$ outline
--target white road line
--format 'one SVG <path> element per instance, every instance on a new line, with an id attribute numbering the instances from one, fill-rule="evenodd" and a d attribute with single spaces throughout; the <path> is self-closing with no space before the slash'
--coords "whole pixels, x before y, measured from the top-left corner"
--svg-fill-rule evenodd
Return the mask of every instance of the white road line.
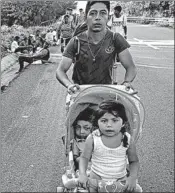
<path id="1" fill-rule="evenodd" d="M 147 45 L 147 46 L 152 48 L 158 50 L 159 48 L 150 44 L 149 42 L 145 42 L 142 40 L 140 40 L 136 38 L 133 39 L 139 42 L 139 43 Z"/>
<path id="2" fill-rule="evenodd" d="M 159 66 L 147 65 L 142 65 L 136 64 L 136 66 L 140 67 L 153 68 L 157 69 L 161 69 L 174 70 L 174 68 L 173 67 L 161 66 L 163 67 Z"/>
<path id="3" fill-rule="evenodd" d="M 165 58 L 155 57 L 147 57 L 141 56 L 137 55 L 139 56 L 133 54 L 133 58 L 138 59 L 151 59 L 158 60 L 156 59 L 161 60 L 159 59 L 164 60 L 171 60 L 172 62 L 172 58 L 167 58 L 163 57 Z"/>
<path id="4" fill-rule="evenodd" d="M 60 54 L 51 54 L 51 56 L 58 57 L 62 57 L 62 54 L 58 53 Z"/>

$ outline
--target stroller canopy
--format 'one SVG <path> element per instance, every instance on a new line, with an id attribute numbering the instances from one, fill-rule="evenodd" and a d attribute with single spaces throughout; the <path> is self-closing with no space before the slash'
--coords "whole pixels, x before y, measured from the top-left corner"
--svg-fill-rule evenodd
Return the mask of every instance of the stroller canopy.
<path id="1" fill-rule="evenodd" d="M 95 109 L 97 108 L 98 104 L 107 99 L 115 100 L 121 103 L 125 106 L 127 116 L 130 127 L 130 133 L 136 142 L 139 137 L 140 132 L 141 134 L 143 124 L 144 122 L 144 108 L 142 104 L 136 95 L 132 95 L 121 89 L 116 88 L 113 86 L 106 86 L 102 85 L 98 86 L 94 85 L 96 86 L 91 86 L 86 88 L 79 93 L 73 100 L 68 112 L 67 117 L 66 123 L 67 129 L 68 134 L 67 132 L 68 141 L 70 141 L 74 136 L 73 128 L 72 125 L 75 120 L 81 111 L 85 110 L 88 107 Z"/>

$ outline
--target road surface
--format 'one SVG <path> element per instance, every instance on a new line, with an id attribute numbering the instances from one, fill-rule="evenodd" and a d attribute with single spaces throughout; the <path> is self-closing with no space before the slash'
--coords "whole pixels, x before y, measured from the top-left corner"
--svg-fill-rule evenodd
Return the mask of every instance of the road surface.
<path id="1" fill-rule="evenodd" d="M 61 54 L 58 47 L 53 47 L 51 51 L 53 64 L 37 65 L 30 65 L 21 75 L 17 77 L 1 95 L 2 103 L 1 129 L 2 149 L 2 169 L 1 192 L 55 192 L 57 186 L 61 184 L 61 176 L 63 171 L 64 161 L 64 152 L 61 137 L 65 132 L 65 128 L 64 124 L 66 116 L 65 109 L 65 102 L 66 90 L 63 86 L 59 84 L 55 77 L 55 72 L 59 63 Z M 145 192 L 174 192 L 174 107 L 174 102 L 173 98 L 174 90 L 174 60 L 173 55 L 174 47 L 170 43 L 174 38 L 173 33 L 173 29 L 150 26 L 144 26 L 137 24 L 129 24 L 128 29 L 128 39 L 132 44 L 131 51 L 138 70 L 137 76 L 133 84 L 138 91 L 145 108 L 145 122 L 142 135 L 137 144 L 140 163 L 139 182 Z M 119 83 L 123 80 L 124 69 L 119 66 Z M 70 69 L 69 74 L 72 74 Z"/>

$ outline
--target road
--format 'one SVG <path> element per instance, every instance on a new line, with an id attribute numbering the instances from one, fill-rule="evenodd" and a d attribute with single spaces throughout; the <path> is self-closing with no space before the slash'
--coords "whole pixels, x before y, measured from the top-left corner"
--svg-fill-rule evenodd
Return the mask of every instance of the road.
<path id="1" fill-rule="evenodd" d="M 2 169 L 1 192 L 55 192 L 57 187 L 61 182 L 61 176 L 63 172 L 64 160 L 64 152 L 61 137 L 65 132 L 65 128 L 64 124 L 66 116 L 65 109 L 65 103 L 66 89 L 58 83 L 55 77 L 55 73 L 60 59 L 60 52 L 58 47 L 53 47 L 51 51 L 53 64 L 37 65 L 30 65 L 21 75 L 17 77 L 1 95 L 2 103 L 1 130 L 2 152 Z M 156 27 L 157 26 L 144 26 L 137 24 L 129 24 L 128 29 L 129 33 L 128 40 L 133 43 L 130 50 L 137 66 L 137 76 L 133 84 L 138 91 L 145 108 L 145 122 L 142 135 L 138 141 L 137 146 L 140 162 L 139 182 L 145 192 L 174 192 L 174 107 L 174 102 L 173 98 L 174 92 L 174 60 L 173 56 L 174 50 L 174 46 L 168 45 L 170 40 L 174 39 L 173 33 L 172 29 Z M 119 82 L 122 81 L 124 70 L 119 66 Z"/>

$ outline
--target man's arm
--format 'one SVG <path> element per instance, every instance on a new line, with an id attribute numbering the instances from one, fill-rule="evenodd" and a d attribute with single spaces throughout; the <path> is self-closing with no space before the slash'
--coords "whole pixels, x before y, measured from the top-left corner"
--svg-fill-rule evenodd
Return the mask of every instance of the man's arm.
<path id="1" fill-rule="evenodd" d="M 125 69 L 126 70 L 124 82 L 131 82 L 133 81 L 135 77 L 137 72 L 136 71 L 136 67 L 134 63 L 131 55 L 128 49 L 127 49 L 123 50 L 123 51 L 119 53 L 119 58 L 121 63 Z"/>
<path id="2" fill-rule="evenodd" d="M 73 61 L 73 60 L 67 57 L 63 56 L 61 61 L 57 69 L 56 73 L 56 77 L 59 82 L 64 86 L 67 88 L 68 88 L 68 86 L 73 84 L 69 79 L 66 73 L 69 69 Z"/>

